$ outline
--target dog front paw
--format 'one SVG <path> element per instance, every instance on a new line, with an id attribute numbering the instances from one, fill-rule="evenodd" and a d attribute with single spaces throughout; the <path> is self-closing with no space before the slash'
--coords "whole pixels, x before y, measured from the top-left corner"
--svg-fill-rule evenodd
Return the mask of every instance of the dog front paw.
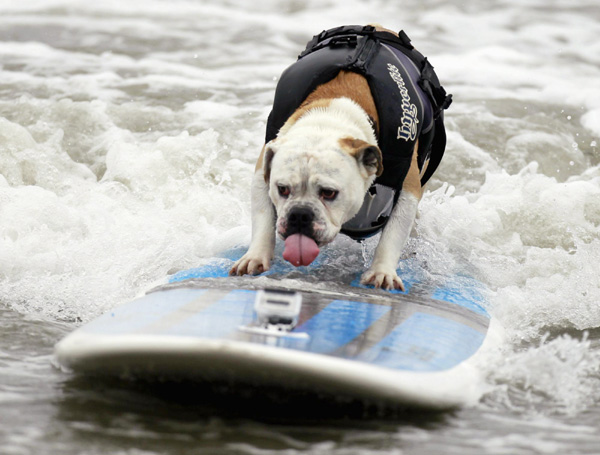
<path id="1" fill-rule="evenodd" d="M 240 276 L 248 274 L 257 275 L 269 270 L 270 266 L 270 254 L 253 254 L 249 252 L 237 261 L 229 271 L 229 275 L 233 276 L 235 275 Z"/>
<path id="2" fill-rule="evenodd" d="M 404 285 L 394 269 L 374 269 L 372 268 L 364 273 L 361 278 L 361 284 L 368 285 L 372 285 L 376 288 L 380 288 L 388 290 L 397 289 L 402 291 L 406 291 Z"/>

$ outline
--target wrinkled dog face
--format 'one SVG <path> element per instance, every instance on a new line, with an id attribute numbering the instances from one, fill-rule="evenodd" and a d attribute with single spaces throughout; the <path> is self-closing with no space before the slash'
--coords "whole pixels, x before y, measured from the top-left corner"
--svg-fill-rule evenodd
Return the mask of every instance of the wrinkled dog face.
<path id="1" fill-rule="evenodd" d="M 339 232 L 343 224 L 355 215 L 361 207 L 366 192 L 375 178 L 381 171 L 381 154 L 378 148 L 363 141 L 352 139 L 323 139 L 309 143 L 305 141 L 293 141 L 285 139 L 272 140 L 265 149 L 264 169 L 265 179 L 269 184 L 269 196 L 276 209 L 277 217 L 277 233 L 284 239 L 292 234 L 299 233 L 313 238 L 319 246 L 330 243 Z"/>

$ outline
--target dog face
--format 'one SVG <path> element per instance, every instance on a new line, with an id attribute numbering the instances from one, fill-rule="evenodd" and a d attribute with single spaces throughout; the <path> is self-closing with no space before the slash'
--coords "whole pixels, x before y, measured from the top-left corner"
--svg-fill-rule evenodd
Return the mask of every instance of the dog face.
<path id="1" fill-rule="evenodd" d="M 339 232 L 343 224 L 354 216 L 361 207 L 366 192 L 373 182 L 376 176 L 382 173 L 382 157 L 379 148 L 359 139 L 319 137 L 284 137 L 273 140 L 265 147 L 264 166 L 264 175 L 269 187 L 269 196 L 276 209 L 277 218 L 276 227 L 278 235 L 284 239 L 293 234 L 299 233 L 310 237 L 320 246 L 331 242 Z"/>

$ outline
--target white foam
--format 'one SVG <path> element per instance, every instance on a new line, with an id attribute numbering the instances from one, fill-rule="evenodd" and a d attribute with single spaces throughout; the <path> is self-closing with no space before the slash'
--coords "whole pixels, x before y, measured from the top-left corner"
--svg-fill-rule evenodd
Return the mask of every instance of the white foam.
<path id="1" fill-rule="evenodd" d="M 600 109 L 593 109 L 584 114 L 581 118 L 581 123 L 584 127 L 588 129 L 594 134 L 598 137 L 600 134 Z"/>

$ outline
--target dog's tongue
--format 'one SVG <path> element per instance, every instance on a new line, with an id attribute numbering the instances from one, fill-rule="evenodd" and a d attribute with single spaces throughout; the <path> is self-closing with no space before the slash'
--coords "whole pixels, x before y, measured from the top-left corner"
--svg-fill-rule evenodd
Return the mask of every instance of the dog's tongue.
<path id="1" fill-rule="evenodd" d="M 283 254 L 283 258 L 292 264 L 297 267 L 301 265 L 306 266 L 313 262 L 319 253 L 319 249 L 316 243 L 312 238 L 299 234 L 294 234 L 286 238 L 285 243 L 285 248 Z"/>

